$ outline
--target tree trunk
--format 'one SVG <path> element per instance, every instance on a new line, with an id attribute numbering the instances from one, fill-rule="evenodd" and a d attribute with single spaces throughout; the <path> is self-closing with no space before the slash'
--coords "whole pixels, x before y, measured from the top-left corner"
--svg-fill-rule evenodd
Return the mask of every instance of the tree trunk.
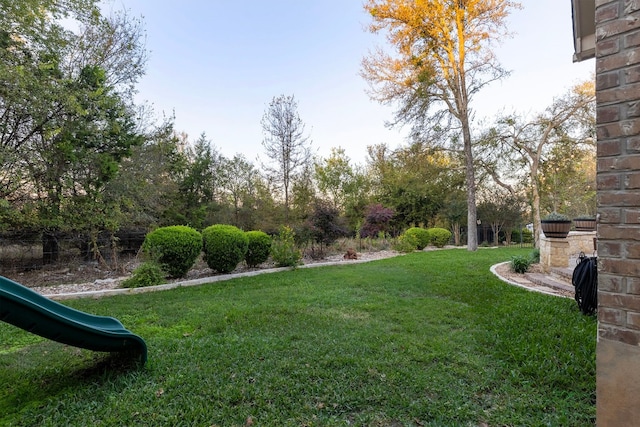
<path id="1" fill-rule="evenodd" d="M 534 245 L 535 249 L 540 247 L 540 236 L 539 236 L 541 228 L 540 200 L 540 197 L 537 182 L 533 182 L 532 191 L 534 221 L 533 222 Z M 537 181 L 535 177 L 533 181 Z"/>
<path id="2" fill-rule="evenodd" d="M 460 225 L 458 222 L 454 222 L 451 227 L 454 239 L 454 245 L 459 247 L 460 243 L 461 234 L 460 231 Z"/>
<path id="3" fill-rule="evenodd" d="M 52 264 L 58 261 L 59 257 L 59 245 L 56 233 L 54 232 L 43 232 L 42 236 L 43 258 L 43 264 Z"/>
<path id="4" fill-rule="evenodd" d="M 491 226 L 493 234 L 493 240 L 494 246 L 499 246 L 499 231 L 500 233 L 502 227 L 497 223 L 492 223 Z"/>
<path id="5" fill-rule="evenodd" d="M 533 159 L 531 167 L 532 200 L 533 220 L 533 226 L 534 248 L 540 248 L 540 237 L 541 225 L 540 202 L 540 198 L 537 172 L 538 174 L 538 168 L 540 156 L 539 155 Z"/>
<path id="6" fill-rule="evenodd" d="M 468 120 L 465 113 L 461 118 L 463 134 L 466 173 L 467 205 L 468 210 L 467 217 L 467 227 L 468 231 L 467 242 L 467 247 L 468 251 L 476 251 L 478 246 L 477 239 L 477 226 L 476 203 L 475 170 L 472 150 L 471 137 Z"/>

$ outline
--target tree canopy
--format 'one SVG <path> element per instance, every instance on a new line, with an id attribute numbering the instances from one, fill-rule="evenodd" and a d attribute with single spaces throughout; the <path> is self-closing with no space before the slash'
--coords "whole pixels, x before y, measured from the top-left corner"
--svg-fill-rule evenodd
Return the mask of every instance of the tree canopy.
<path id="1" fill-rule="evenodd" d="M 290 200 L 292 185 L 295 176 L 309 166 L 311 160 L 310 141 L 309 136 L 305 134 L 305 126 L 298 113 L 298 104 L 294 96 L 281 95 L 272 99 L 265 112 L 261 122 L 264 135 L 263 146 L 270 163 L 263 166 L 267 174 L 282 191 L 284 199 L 285 215 L 285 221 L 289 220 Z"/>
<path id="2" fill-rule="evenodd" d="M 471 124 L 472 114 L 471 103 L 473 96 L 489 83 L 508 75 L 498 62 L 492 50 L 493 44 L 506 34 L 505 21 L 511 9 L 519 7 L 518 3 L 507 0 L 423 0 L 419 1 L 397 0 L 366 0 L 364 7 L 374 20 L 368 29 L 375 33 L 385 31 L 389 45 L 395 50 L 393 56 L 379 49 L 363 61 L 362 76 L 372 84 L 372 97 L 380 102 L 397 105 L 396 123 L 411 125 L 413 139 L 423 141 L 441 141 L 446 138 L 456 141 L 461 137 L 466 169 L 467 213 L 468 229 L 474 229 L 476 221 L 476 188 L 472 144 Z M 468 250 L 477 249 L 477 240 L 474 233 L 469 233 Z"/>

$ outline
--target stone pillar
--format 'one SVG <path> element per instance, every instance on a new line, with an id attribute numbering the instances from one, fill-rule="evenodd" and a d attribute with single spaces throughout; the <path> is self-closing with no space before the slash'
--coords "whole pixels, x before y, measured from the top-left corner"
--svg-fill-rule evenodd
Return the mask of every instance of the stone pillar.
<path id="1" fill-rule="evenodd" d="M 570 247 L 568 239 L 564 238 L 548 238 L 541 232 L 540 239 L 540 264 L 545 272 L 549 272 L 552 267 L 568 267 L 569 263 Z"/>
<path id="2" fill-rule="evenodd" d="M 596 237 L 596 232 L 581 232 L 573 231 L 569 233 L 568 238 L 570 248 L 569 249 L 569 255 L 570 259 L 574 259 L 579 256 L 580 252 L 584 252 L 588 256 L 593 256 L 596 249 L 594 246 L 594 240 Z"/>

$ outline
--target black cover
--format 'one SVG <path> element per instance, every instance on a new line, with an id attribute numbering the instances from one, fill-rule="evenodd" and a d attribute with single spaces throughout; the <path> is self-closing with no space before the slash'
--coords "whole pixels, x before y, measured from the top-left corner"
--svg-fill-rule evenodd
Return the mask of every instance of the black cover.
<path id="1" fill-rule="evenodd" d="M 575 299 L 579 308 L 584 314 L 591 315 L 597 311 L 597 257 L 589 257 L 581 252 L 579 258 L 578 263 L 573 272 L 572 279 L 572 283 L 575 288 Z"/>

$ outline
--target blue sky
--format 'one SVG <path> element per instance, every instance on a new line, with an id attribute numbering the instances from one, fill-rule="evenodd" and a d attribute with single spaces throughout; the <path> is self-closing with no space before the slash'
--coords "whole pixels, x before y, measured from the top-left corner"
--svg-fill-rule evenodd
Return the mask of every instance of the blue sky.
<path id="1" fill-rule="evenodd" d="M 111 7 L 128 9 L 133 16 L 142 16 L 147 30 L 147 48 L 151 51 L 146 74 L 138 86 L 138 100 L 150 102 L 158 115 L 176 113 L 176 130 L 186 132 L 192 142 L 203 132 L 226 157 L 240 152 L 253 162 L 259 154 L 264 159 L 260 121 L 269 102 L 281 94 L 294 95 L 298 102 L 298 111 L 318 155 L 327 157 L 331 147 L 343 147 L 354 162 L 364 163 L 367 145 L 386 143 L 392 147 L 405 143 L 406 129 L 387 129 L 383 123 L 392 118 L 393 109 L 370 100 L 366 92 L 367 84 L 359 75 L 361 59 L 384 40 L 364 30 L 369 21 L 360 0 L 116 0 Z M 594 60 L 572 64 L 573 49 L 570 0 L 521 0 L 524 9 L 513 13 L 509 20 L 510 31 L 516 33 L 496 50 L 500 62 L 513 73 L 510 77 L 483 90 L 472 103 L 478 122 L 503 110 L 532 113 L 543 109 L 573 84 L 591 77 L 595 67 Z"/>

